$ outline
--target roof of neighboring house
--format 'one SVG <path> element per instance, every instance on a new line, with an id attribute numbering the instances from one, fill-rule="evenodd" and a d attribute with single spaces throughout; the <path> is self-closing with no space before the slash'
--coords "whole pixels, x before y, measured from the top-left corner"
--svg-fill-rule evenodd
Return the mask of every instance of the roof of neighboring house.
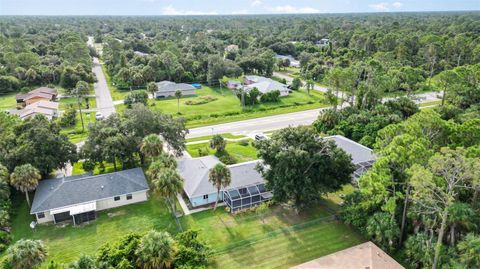
<path id="1" fill-rule="evenodd" d="M 184 180 L 184 192 L 191 198 L 213 193 L 218 191 L 209 181 L 209 170 L 221 162 L 214 156 L 207 156 L 198 158 L 178 160 L 178 170 L 181 176 Z M 264 181 L 262 177 L 255 168 L 259 160 L 247 162 L 227 166 L 231 172 L 231 184 L 227 187 L 230 188 L 239 187 L 256 183 L 259 183 Z"/>
<path id="2" fill-rule="evenodd" d="M 39 87 L 27 93 L 21 94 L 17 94 L 16 97 L 17 100 L 26 100 L 37 97 L 41 97 L 45 98 L 50 99 L 58 94 L 57 90 L 51 88 L 45 87 Z"/>
<path id="3" fill-rule="evenodd" d="M 58 110 L 59 104 L 58 102 L 54 102 L 42 100 L 28 105 L 25 108 L 25 109 L 34 108 L 38 107 L 48 109 L 54 110 Z"/>
<path id="4" fill-rule="evenodd" d="M 227 51 L 236 50 L 240 49 L 239 48 L 239 46 L 234 44 L 230 44 L 232 45 L 228 45 L 226 48 Z"/>
<path id="5" fill-rule="evenodd" d="M 381 249 L 371 242 L 367 242 L 341 251 L 339 251 L 334 253 L 293 267 L 290 269 L 368 269 L 403 269 L 405 268 L 396 261 Z"/>
<path id="6" fill-rule="evenodd" d="M 104 199 L 127 194 L 150 190 L 142 169 L 140 168 L 135 168 L 127 170 L 111 173 L 93 176 L 89 174 L 62 178 L 49 179 L 40 181 L 35 194 L 30 213 L 32 214 L 65 207 Z"/>
<path id="7" fill-rule="evenodd" d="M 335 135 L 327 137 L 323 139 L 334 141 L 337 146 L 342 149 L 347 153 L 351 155 L 353 164 L 357 164 L 374 160 L 376 159 L 372 149 L 369 148 L 354 141 L 340 135 Z"/>
<path id="8" fill-rule="evenodd" d="M 249 81 L 256 82 L 267 81 L 272 79 L 270 79 L 262 76 L 252 75 L 249 75 L 245 76 L 245 79 Z"/>
<path id="9" fill-rule="evenodd" d="M 49 118 L 53 117 L 54 115 L 55 117 L 58 112 L 58 108 L 59 104 L 57 102 L 53 102 L 47 101 L 41 100 L 43 101 L 36 102 L 26 106 L 26 107 L 20 110 L 13 110 L 9 112 L 16 115 L 17 115 L 22 119 L 27 119 L 25 118 L 31 117 L 37 114 L 42 114 Z"/>
<path id="10" fill-rule="evenodd" d="M 247 91 L 252 90 L 250 89 L 256 88 L 262 93 L 266 93 L 275 90 L 279 90 L 280 92 L 285 91 L 289 91 L 288 86 L 279 82 L 269 79 L 262 81 L 248 85 L 244 86 L 244 89 Z"/>
<path id="11" fill-rule="evenodd" d="M 134 54 L 142 57 L 147 56 L 150 54 L 139 51 L 134 51 Z"/>
<path id="12" fill-rule="evenodd" d="M 178 90 L 183 91 L 195 90 L 196 88 L 193 86 L 189 84 L 183 83 L 177 83 L 169 81 L 163 81 L 156 83 L 158 88 L 157 92 L 161 93 L 164 92 L 174 92 Z"/>

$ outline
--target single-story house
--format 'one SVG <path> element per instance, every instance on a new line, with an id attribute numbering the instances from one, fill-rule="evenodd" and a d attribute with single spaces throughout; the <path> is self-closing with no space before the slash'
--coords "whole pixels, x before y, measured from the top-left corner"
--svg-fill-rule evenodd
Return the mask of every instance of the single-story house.
<path id="1" fill-rule="evenodd" d="M 191 96 L 195 95 L 195 87 L 189 84 L 183 83 L 177 83 L 169 81 L 162 81 L 157 83 L 156 82 L 158 90 L 154 93 L 154 97 L 158 99 L 163 98 L 175 96 L 175 92 L 179 89 L 182 93 L 182 96 Z"/>
<path id="2" fill-rule="evenodd" d="M 300 68 L 300 61 L 299 61 L 292 56 L 290 55 L 278 55 L 277 53 L 276 58 L 279 59 L 283 60 L 288 59 L 290 62 L 290 66 L 296 68 Z"/>
<path id="3" fill-rule="evenodd" d="M 334 141 L 337 146 L 342 149 L 348 154 L 352 157 L 352 163 L 356 166 L 356 170 L 353 175 L 355 180 L 356 180 L 372 166 L 376 159 L 376 157 L 373 153 L 373 150 L 352 140 L 340 135 L 335 135 L 329 136 L 323 139 Z"/>
<path id="4" fill-rule="evenodd" d="M 239 88 L 243 85 L 242 84 L 240 81 L 236 80 L 229 80 L 226 85 L 228 89 L 234 90 Z"/>
<path id="5" fill-rule="evenodd" d="M 328 38 L 323 38 L 319 40 L 316 43 L 317 46 L 325 46 L 329 45 L 330 41 Z"/>
<path id="6" fill-rule="evenodd" d="M 96 212 L 125 205 L 146 201 L 148 197 L 147 194 L 149 187 L 142 169 L 140 168 L 126 170 L 112 173 L 97 175 L 87 174 L 61 178 L 49 179 L 40 181 L 35 194 L 30 213 L 36 217 L 38 223 L 71 221 L 75 224 L 78 224 L 96 219 Z"/>
<path id="7" fill-rule="evenodd" d="M 290 269 L 368 269 L 403 269 L 405 268 L 372 242 L 367 242 L 319 258 L 293 267 Z"/>
<path id="8" fill-rule="evenodd" d="M 244 84 L 247 85 L 248 85 L 261 82 L 270 80 L 271 79 L 262 76 L 252 75 L 248 75 L 244 77 Z"/>
<path id="9" fill-rule="evenodd" d="M 38 114 L 42 114 L 50 120 L 54 118 L 58 117 L 58 110 L 59 104 L 56 102 L 42 100 L 28 105 L 24 108 L 19 110 L 11 110 L 10 113 L 16 115 L 17 115 L 23 120 L 28 118 L 33 117 Z"/>
<path id="10" fill-rule="evenodd" d="M 276 90 L 280 91 L 280 95 L 281 97 L 285 96 L 289 96 L 290 90 L 287 85 L 276 81 L 269 78 L 262 78 L 264 79 L 259 79 L 258 82 L 253 83 L 249 84 L 243 86 L 243 91 L 248 92 L 254 88 L 256 88 L 263 94 Z"/>
<path id="11" fill-rule="evenodd" d="M 254 206 L 261 202 L 272 198 L 272 194 L 265 189 L 264 179 L 261 175 L 255 168 L 260 161 L 256 160 L 227 166 L 231 173 L 231 184 L 225 189 L 222 188 L 220 192 L 220 200 L 225 202 L 231 208 L 232 212 L 242 208 Z M 209 182 L 209 173 L 210 169 L 220 162 L 218 158 L 214 156 L 205 156 L 203 157 L 188 159 L 183 159 L 178 161 L 178 171 L 184 181 L 184 191 L 190 202 L 193 207 L 199 207 L 217 202 L 217 190 L 215 186 Z M 247 201 L 233 203 L 237 199 L 236 193 L 249 194 L 250 199 Z M 252 192 L 254 188 L 257 192 Z M 258 198 L 251 198 L 254 196 Z M 248 190 L 252 190 L 250 193 Z"/>
<path id="12" fill-rule="evenodd" d="M 58 93 L 57 90 L 51 88 L 45 87 L 41 87 L 24 94 L 17 94 L 16 96 L 16 100 L 17 104 L 26 105 L 28 105 L 42 100 L 47 101 L 55 101 L 57 97 Z"/>

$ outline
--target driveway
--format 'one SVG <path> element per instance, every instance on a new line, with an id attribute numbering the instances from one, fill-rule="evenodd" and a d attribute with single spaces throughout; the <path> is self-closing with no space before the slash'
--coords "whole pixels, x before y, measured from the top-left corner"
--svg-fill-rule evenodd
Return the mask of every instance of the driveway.
<path id="1" fill-rule="evenodd" d="M 105 118 L 115 113 L 115 107 L 104 75 L 100 64 L 98 58 L 94 57 L 93 60 L 93 71 L 95 74 L 98 81 L 94 85 L 96 101 L 97 111 L 101 112 Z"/>
<path id="2" fill-rule="evenodd" d="M 292 84 L 291 83 L 293 80 L 293 78 L 285 73 L 275 72 L 274 71 L 273 76 L 284 79 L 286 80 L 288 84 Z M 325 87 L 315 84 L 314 86 L 314 90 L 325 93 L 329 90 Z M 303 79 L 301 83 L 305 85 L 306 83 Z M 339 92 L 338 97 L 341 98 L 341 92 Z"/>

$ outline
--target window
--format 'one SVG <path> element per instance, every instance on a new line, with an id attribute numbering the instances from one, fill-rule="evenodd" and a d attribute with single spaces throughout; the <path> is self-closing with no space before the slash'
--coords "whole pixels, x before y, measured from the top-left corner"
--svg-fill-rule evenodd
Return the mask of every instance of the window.
<path id="1" fill-rule="evenodd" d="M 131 200 L 132 198 L 132 194 L 127 194 L 126 197 L 127 200 Z"/>
<path id="2" fill-rule="evenodd" d="M 208 193 L 207 195 L 203 195 L 203 199 L 206 200 L 208 199 Z"/>
<path id="3" fill-rule="evenodd" d="M 42 213 L 37 213 L 37 218 L 39 218 L 40 219 L 45 217 L 45 216 L 44 212 L 40 212 Z"/>
<path id="4" fill-rule="evenodd" d="M 120 200 L 120 196 L 115 196 L 114 199 L 114 201 L 119 201 Z"/>

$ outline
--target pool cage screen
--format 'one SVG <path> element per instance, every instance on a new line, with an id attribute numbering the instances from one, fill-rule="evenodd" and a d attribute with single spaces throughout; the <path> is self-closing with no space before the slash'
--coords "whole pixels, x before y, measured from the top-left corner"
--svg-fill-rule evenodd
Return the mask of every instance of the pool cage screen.
<path id="1" fill-rule="evenodd" d="M 230 209 L 230 212 L 234 213 L 236 211 L 248 208 L 253 207 L 265 201 L 271 200 L 273 196 L 272 192 L 266 190 L 264 183 L 259 183 L 246 186 L 235 188 L 231 188 L 223 191 L 223 199 L 226 204 Z"/>
<path id="2" fill-rule="evenodd" d="M 363 162 L 356 164 L 356 169 L 354 172 L 354 180 L 357 182 L 361 175 L 362 175 L 369 169 L 370 169 L 375 161 L 376 160 L 373 160 L 369 161 Z"/>

